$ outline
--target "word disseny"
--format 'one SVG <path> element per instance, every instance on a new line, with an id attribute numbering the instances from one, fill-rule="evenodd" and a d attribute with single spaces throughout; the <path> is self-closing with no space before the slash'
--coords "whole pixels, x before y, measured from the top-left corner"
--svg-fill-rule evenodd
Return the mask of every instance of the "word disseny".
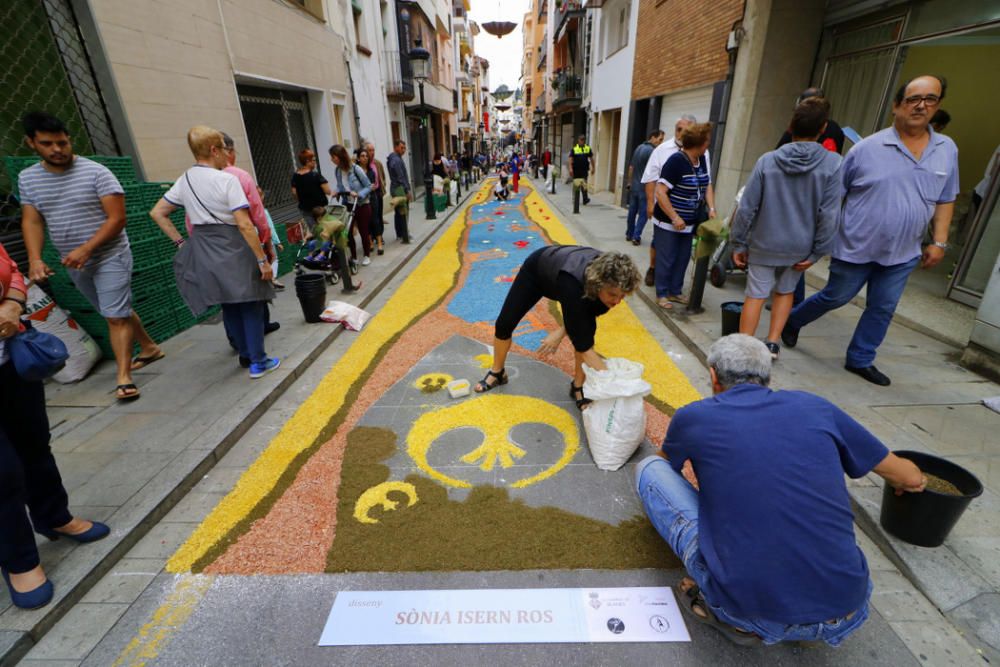
<path id="1" fill-rule="evenodd" d="M 549 610 L 456 610 L 453 615 L 450 611 L 420 611 L 413 609 L 407 612 L 403 611 L 396 613 L 395 625 L 449 625 L 456 624 L 478 625 L 501 624 L 550 624 L 554 622 L 553 612 Z"/>

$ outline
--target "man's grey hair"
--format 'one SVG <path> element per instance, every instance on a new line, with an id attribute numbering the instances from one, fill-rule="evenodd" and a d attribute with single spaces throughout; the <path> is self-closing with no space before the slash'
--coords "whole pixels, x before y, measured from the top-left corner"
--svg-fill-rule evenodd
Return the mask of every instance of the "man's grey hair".
<path id="1" fill-rule="evenodd" d="M 717 379 L 725 390 L 739 384 L 755 384 L 768 387 L 772 364 L 770 353 L 763 342 L 751 336 L 743 334 L 732 334 L 719 339 L 711 346 L 707 360 L 709 366 L 715 370 Z"/>
<path id="2" fill-rule="evenodd" d="M 693 114 L 682 114 L 677 120 L 677 122 L 683 121 L 688 123 L 695 124 L 698 122 L 696 118 Z"/>

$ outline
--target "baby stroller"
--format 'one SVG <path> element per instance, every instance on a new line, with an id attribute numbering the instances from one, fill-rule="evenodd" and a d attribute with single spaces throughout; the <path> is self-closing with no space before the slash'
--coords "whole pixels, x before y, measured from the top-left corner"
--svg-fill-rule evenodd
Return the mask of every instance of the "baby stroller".
<path id="1" fill-rule="evenodd" d="M 732 217 L 739 207 L 743 192 L 742 186 L 735 196 L 733 212 L 726 221 L 724 228 L 726 232 L 718 246 L 713 253 L 709 261 L 709 281 L 715 288 L 722 288 L 725 284 L 729 275 L 736 273 L 745 273 L 745 271 L 737 268 L 732 259 L 732 246 L 729 240 L 728 231 L 731 225 Z"/>
<path id="2" fill-rule="evenodd" d="M 308 271 L 322 273 L 327 283 L 333 285 L 343 281 L 343 291 L 352 292 L 360 288 L 361 283 L 353 284 L 351 276 L 357 273 L 357 266 L 347 261 L 346 252 L 353 216 L 353 201 L 346 204 L 331 204 L 326 207 L 326 212 L 308 233 L 302 246 L 298 251 L 295 262 L 295 275 L 302 275 Z"/>

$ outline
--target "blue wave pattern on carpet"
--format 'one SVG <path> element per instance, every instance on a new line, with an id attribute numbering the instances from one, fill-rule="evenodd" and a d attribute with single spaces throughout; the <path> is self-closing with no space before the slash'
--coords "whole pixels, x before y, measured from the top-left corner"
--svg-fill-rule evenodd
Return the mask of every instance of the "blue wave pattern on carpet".
<path id="1" fill-rule="evenodd" d="M 545 245 L 541 230 L 537 225 L 527 220 L 520 207 L 525 195 L 512 193 L 507 203 L 493 201 L 472 206 L 469 211 L 469 232 L 465 258 L 471 265 L 464 285 L 448 306 L 448 313 L 470 323 L 484 323 L 492 327 L 519 268 L 530 253 Z M 514 341 L 524 348 L 536 351 L 548 332 L 533 323 L 530 314 L 514 331 Z"/>

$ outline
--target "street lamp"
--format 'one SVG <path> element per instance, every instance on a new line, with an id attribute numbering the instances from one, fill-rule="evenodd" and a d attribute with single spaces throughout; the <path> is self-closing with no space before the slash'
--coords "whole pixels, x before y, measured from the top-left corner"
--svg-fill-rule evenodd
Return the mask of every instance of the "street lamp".
<path id="1" fill-rule="evenodd" d="M 428 135 L 430 130 L 429 113 L 425 105 L 424 92 L 424 84 L 430 77 L 430 52 L 422 46 L 422 39 L 416 38 L 414 47 L 409 50 L 409 58 L 412 64 L 414 78 L 418 81 L 422 130 L 421 135 L 421 144 L 425 159 L 423 180 L 425 189 L 425 203 L 426 219 L 431 220 L 436 218 L 433 196 L 433 179 L 431 159 L 429 148 L 430 143 Z"/>

